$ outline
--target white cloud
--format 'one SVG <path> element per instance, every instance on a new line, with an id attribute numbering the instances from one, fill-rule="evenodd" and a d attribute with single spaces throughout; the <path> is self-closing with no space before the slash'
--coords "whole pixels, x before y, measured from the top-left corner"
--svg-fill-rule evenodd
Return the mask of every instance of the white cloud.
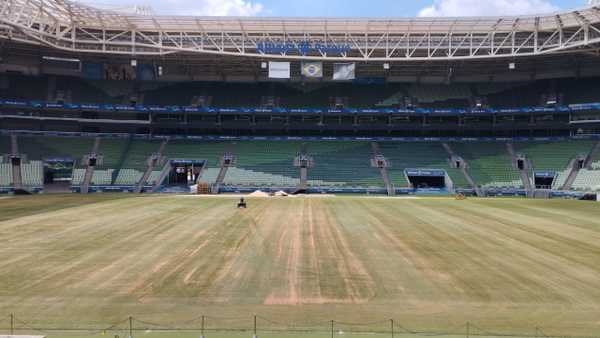
<path id="1" fill-rule="evenodd" d="M 118 10 L 127 10 L 137 5 L 150 6 L 156 15 L 166 15 L 170 14 L 185 15 L 210 16 L 254 16 L 264 12 L 264 6 L 260 3 L 253 0 L 143 0 L 139 1 L 131 0 L 108 0 L 100 1 L 88 0 L 81 0 L 82 2 L 92 6 L 97 6 L 102 8 Z"/>
<path id="2" fill-rule="evenodd" d="M 546 0 L 434 0 L 433 4 L 424 8 L 419 12 L 419 16 L 424 17 L 437 17 L 442 16 L 449 17 L 472 16 L 490 16 L 535 14 L 555 12 L 560 9 Z"/>

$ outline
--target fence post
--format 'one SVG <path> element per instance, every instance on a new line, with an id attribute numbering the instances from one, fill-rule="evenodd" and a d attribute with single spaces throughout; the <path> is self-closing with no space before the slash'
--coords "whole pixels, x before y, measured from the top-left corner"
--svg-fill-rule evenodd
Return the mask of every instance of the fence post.
<path id="1" fill-rule="evenodd" d="M 133 338 L 133 320 L 131 316 L 129 316 L 129 338 Z"/>
<path id="2" fill-rule="evenodd" d="M 394 338 L 394 320 L 392 319 L 390 319 L 391 327 L 391 337 Z"/>
<path id="3" fill-rule="evenodd" d="M 253 338 L 257 338 L 257 317 L 258 316 L 254 315 L 254 323 L 253 334 Z"/>
<path id="4" fill-rule="evenodd" d="M 205 317 L 206 316 L 202 315 L 201 320 L 201 338 L 205 338 L 204 327 L 205 329 Z"/>
<path id="5" fill-rule="evenodd" d="M 334 320 L 331 320 L 331 338 L 335 337 L 334 336 Z"/>
<path id="6" fill-rule="evenodd" d="M 14 315 L 12 312 L 10 315 L 10 334 L 11 336 L 14 335 Z"/>
<path id="7" fill-rule="evenodd" d="M 535 327 L 535 338 L 538 338 L 539 336 L 539 327 Z"/>

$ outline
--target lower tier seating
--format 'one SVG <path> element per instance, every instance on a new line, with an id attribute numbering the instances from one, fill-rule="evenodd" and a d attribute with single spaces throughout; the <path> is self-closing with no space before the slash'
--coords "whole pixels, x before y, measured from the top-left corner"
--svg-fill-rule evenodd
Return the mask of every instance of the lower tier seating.
<path id="1" fill-rule="evenodd" d="M 460 170 L 451 169 L 448 161 L 449 155 L 440 143 L 424 143 L 415 142 L 411 143 L 399 142 L 379 142 L 381 152 L 390 162 L 391 166 L 388 170 L 393 184 L 397 187 L 408 187 L 409 183 L 405 173 L 405 169 L 438 169 L 446 171 L 456 187 L 468 187 L 468 183 Z"/>
<path id="2" fill-rule="evenodd" d="M 13 180 L 12 165 L 8 163 L 0 163 L 0 187 L 11 187 L 13 184 Z"/>
<path id="3" fill-rule="evenodd" d="M 512 188 L 522 188 L 522 183 L 518 170 L 513 167 L 511 158 L 508 152 L 506 144 L 502 143 L 486 142 L 488 143 L 454 143 L 450 145 L 455 153 L 466 161 L 469 167 L 469 172 L 477 185 L 486 188 L 501 188 L 505 187 Z"/>
<path id="4" fill-rule="evenodd" d="M 43 187 L 43 182 L 44 170 L 42 161 L 28 161 L 30 162 L 21 164 L 21 174 L 23 186 L 28 187 Z"/>
<path id="5" fill-rule="evenodd" d="M 515 143 L 516 152 L 526 155 L 531 162 L 535 171 L 548 171 L 559 172 L 565 170 L 573 159 L 577 158 L 578 155 L 587 156 L 595 143 L 594 141 L 578 140 L 573 140 L 569 141 L 543 142 L 527 142 Z"/>
<path id="6" fill-rule="evenodd" d="M 309 185 L 324 185 L 354 187 L 384 187 L 384 182 L 378 169 L 371 166 L 371 160 L 373 156 L 372 145 L 367 142 L 352 142 L 333 141 L 329 142 L 310 142 L 306 143 L 307 151 L 308 155 L 312 157 L 315 165 L 308 170 Z"/>
<path id="7" fill-rule="evenodd" d="M 579 171 L 579 172 L 573 184 L 572 188 L 573 190 L 590 191 L 600 191 L 600 170 L 591 170 L 583 169 Z"/>
<path id="8" fill-rule="evenodd" d="M 124 186 L 135 185 L 141 180 L 144 174 L 145 173 L 134 169 L 121 169 L 118 173 L 114 183 L 116 185 L 120 185 Z"/>

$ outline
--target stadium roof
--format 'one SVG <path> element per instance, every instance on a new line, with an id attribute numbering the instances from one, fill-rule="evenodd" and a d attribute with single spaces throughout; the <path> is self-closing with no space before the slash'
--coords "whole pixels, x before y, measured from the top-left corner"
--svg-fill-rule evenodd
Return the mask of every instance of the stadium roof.
<path id="1" fill-rule="evenodd" d="M 291 18 L 148 16 L 124 14 L 95 8 L 67 0 L 0 0 L 0 38 L 47 46 L 68 52 L 132 55 L 164 55 L 182 52 L 254 57 L 269 59 L 298 59 L 368 61 L 441 60 L 529 56 L 597 49 L 600 43 L 600 8 L 595 6 L 559 13 L 533 16 L 444 18 Z"/>

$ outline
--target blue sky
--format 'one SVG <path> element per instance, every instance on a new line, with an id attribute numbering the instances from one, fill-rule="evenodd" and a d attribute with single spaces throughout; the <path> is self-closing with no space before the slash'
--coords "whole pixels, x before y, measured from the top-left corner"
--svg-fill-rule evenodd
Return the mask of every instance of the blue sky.
<path id="1" fill-rule="evenodd" d="M 332 17 L 347 16 L 354 17 L 359 16 L 384 17 L 439 16 L 470 16 L 493 15 L 511 15 L 552 12 L 565 9 L 580 7 L 585 5 L 586 0 L 79 0 L 88 4 L 105 8 L 130 10 L 136 5 L 150 6 L 155 14 L 178 14 L 232 16 L 325 16 Z"/>
<path id="2" fill-rule="evenodd" d="M 273 15 L 278 16 L 318 16 L 320 15 L 327 16 L 415 16 L 424 8 L 432 5 L 433 1 L 429 0 L 282 0 L 263 0 L 262 2 L 267 10 Z M 548 2 L 560 8 L 566 8 L 585 5 L 585 1 L 571 0 L 557 0 Z"/>

